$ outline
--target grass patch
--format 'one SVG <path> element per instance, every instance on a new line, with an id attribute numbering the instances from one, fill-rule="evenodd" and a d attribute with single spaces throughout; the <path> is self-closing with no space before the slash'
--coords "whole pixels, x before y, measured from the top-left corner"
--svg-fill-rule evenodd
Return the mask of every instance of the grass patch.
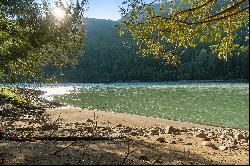
<path id="1" fill-rule="evenodd" d="M 0 95 L 1 103 L 10 104 L 12 104 L 16 106 L 24 106 L 29 105 L 29 101 L 23 97 L 20 91 L 20 89 L 12 87 L 2 86 L 0 86 Z"/>

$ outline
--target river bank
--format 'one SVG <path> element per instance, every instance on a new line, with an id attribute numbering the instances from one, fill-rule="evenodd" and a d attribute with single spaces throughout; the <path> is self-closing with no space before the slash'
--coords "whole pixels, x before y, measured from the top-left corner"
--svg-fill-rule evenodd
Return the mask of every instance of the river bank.
<path id="1" fill-rule="evenodd" d="M 55 109 L 46 108 L 41 116 L 43 120 L 34 119 L 32 115 L 23 117 L 14 123 L 15 130 L 8 129 L 7 123 L 2 123 L 6 127 L 1 131 L 4 136 L 8 132 L 10 138 L 21 138 L 15 140 L 1 139 L 0 144 L 1 164 L 86 164 L 110 164 L 114 165 L 121 164 L 176 164 L 180 165 L 207 164 L 249 164 L 249 138 L 249 131 L 236 129 L 225 128 L 182 122 L 161 119 L 141 116 L 107 112 L 70 107 L 59 107 Z"/>

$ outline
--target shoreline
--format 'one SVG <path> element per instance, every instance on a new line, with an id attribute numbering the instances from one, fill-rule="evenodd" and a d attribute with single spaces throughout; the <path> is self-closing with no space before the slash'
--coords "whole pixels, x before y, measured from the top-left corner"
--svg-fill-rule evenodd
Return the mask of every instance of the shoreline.
<path id="1" fill-rule="evenodd" d="M 158 117 L 154 117 L 142 115 L 132 114 L 127 113 L 111 112 L 100 110 L 95 109 L 91 110 L 84 108 L 69 105 L 65 105 L 63 106 L 51 109 L 48 110 L 54 110 L 54 111 L 51 112 L 56 112 L 55 110 L 60 110 L 60 112 L 68 111 L 81 110 L 88 114 L 92 114 L 96 113 L 96 114 L 100 113 L 101 115 L 105 116 L 105 114 L 119 118 L 125 119 L 130 117 L 130 120 L 134 121 L 136 118 L 143 119 L 144 124 L 146 120 L 149 120 L 154 122 L 154 124 L 157 124 L 157 121 L 159 121 L 159 124 L 158 125 L 166 123 L 166 124 L 170 124 L 175 125 L 181 127 L 187 125 L 185 126 L 190 126 L 198 128 L 212 128 L 231 129 L 240 130 L 249 131 L 249 127 L 247 128 L 237 128 L 221 126 L 217 125 L 213 125 L 204 123 L 199 123 L 187 121 L 183 121 L 170 119 L 166 119 Z M 137 126 L 139 125 L 135 123 L 134 123 L 133 124 Z M 88 118 L 91 118 L 91 116 L 88 116 Z M 128 124 L 127 122 L 124 124 Z"/>
<path id="2" fill-rule="evenodd" d="M 169 84 L 167 83 L 171 84 L 175 83 L 180 84 L 185 84 L 200 83 L 204 84 L 209 83 L 217 83 L 236 84 L 249 84 L 249 80 L 171 80 L 169 81 L 125 81 L 101 82 L 66 82 L 48 83 L 38 83 L 40 82 L 34 83 L 6 83 L 0 82 L 0 86 L 15 86 L 23 88 L 26 88 L 46 85 L 59 85 L 64 84 L 68 85 L 73 84 L 108 84 L 106 85 L 113 84 L 134 84 L 149 83 L 156 84 L 154 83 Z"/>
<path id="3" fill-rule="evenodd" d="M 77 115 L 83 115 L 81 116 L 73 116 L 77 118 L 76 119 L 70 118 L 71 122 L 84 121 L 88 119 L 94 118 L 94 113 L 96 116 L 101 115 L 102 117 L 100 120 L 104 122 L 106 121 L 113 122 L 109 124 L 117 125 L 119 124 L 119 120 L 119 119 L 124 120 L 120 122 L 121 123 L 125 124 L 124 125 L 141 127 L 140 126 L 148 127 L 159 126 L 167 126 L 172 125 L 177 127 L 180 128 L 184 126 L 192 127 L 197 128 L 204 128 L 225 129 L 231 129 L 249 131 L 249 128 L 237 128 L 227 127 L 202 123 L 198 123 L 185 121 L 175 120 L 166 119 L 158 117 L 153 117 L 141 115 L 131 114 L 127 113 L 111 112 L 94 109 L 92 110 L 87 109 L 73 106 L 69 105 L 65 105 L 67 106 L 64 106 L 46 110 L 45 114 L 50 114 L 50 116 L 58 117 L 62 117 L 68 119 L 65 121 L 69 121 L 69 117 L 65 116 L 68 112 L 68 111 L 72 111 L 73 115 L 76 114 L 76 110 L 80 111 L 81 113 Z M 108 117 L 112 117 L 112 115 L 115 119 L 108 120 L 107 116 Z M 148 124 L 147 121 L 153 122 L 151 123 L 153 124 Z M 142 121 L 137 121 L 139 119 Z"/>

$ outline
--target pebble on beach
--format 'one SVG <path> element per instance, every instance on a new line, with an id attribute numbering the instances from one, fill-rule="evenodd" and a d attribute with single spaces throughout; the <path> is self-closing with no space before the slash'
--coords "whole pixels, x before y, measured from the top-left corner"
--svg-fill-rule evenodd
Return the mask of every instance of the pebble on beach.
<path id="1" fill-rule="evenodd" d="M 209 147 L 213 146 L 213 143 L 210 141 L 202 141 L 202 145 L 205 146 L 209 146 Z"/>
<path id="2" fill-rule="evenodd" d="M 225 146 L 219 146 L 219 150 L 223 151 L 228 149 L 227 148 L 226 146 Z"/>

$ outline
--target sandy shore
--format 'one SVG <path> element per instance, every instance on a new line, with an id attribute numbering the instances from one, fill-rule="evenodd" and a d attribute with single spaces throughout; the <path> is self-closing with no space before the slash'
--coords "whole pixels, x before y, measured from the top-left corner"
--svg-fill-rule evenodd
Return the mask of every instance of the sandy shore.
<path id="1" fill-rule="evenodd" d="M 189 128 L 221 128 L 219 127 L 206 125 L 198 124 L 187 122 L 183 122 L 179 121 L 169 120 L 158 118 L 148 117 L 136 115 L 133 115 L 122 113 L 106 112 L 98 110 L 93 110 L 83 109 L 75 107 L 67 106 L 68 107 L 63 107 L 55 109 L 49 109 L 44 113 L 46 114 L 54 120 L 55 120 L 62 117 L 63 123 L 83 123 L 87 121 L 89 119 L 93 119 L 97 120 L 100 125 L 111 126 L 115 126 L 120 124 L 124 126 L 137 127 L 148 127 L 146 128 L 155 127 L 161 127 L 163 128 L 169 126 L 174 126 L 178 128 L 186 127 Z"/>
<path id="2" fill-rule="evenodd" d="M 44 164 L 103 165 L 131 164 L 170 165 L 194 165 L 207 164 L 219 165 L 223 164 L 234 165 L 249 165 L 249 132 L 244 130 L 240 130 L 183 122 L 127 114 L 106 112 L 95 110 L 90 110 L 72 107 L 62 107 L 55 109 L 47 109 L 44 113 L 47 119 L 47 123 L 42 125 L 34 122 L 16 122 L 16 127 L 21 128 L 43 130 L 49 131 L 46 136 L 55 137 L 55 140 L 38 140 L 33 142 L 25 141 L 21 142 L 0 140 L 0 164 L 30 164 L 35 165 Z M 57 138 L 62 136 L 69 138 L 86 138 L 86 140 L 82 139 L 76 140 L 58 141 Z M 92 137 L 98 139 L 88 139 Z"/>
<path id="3" fill-rule="evenodd" d="M 186 164 L 195 164 L 195 160 L 199 161 L 201 159 L 196 156 L 201 156 L 204 160 L 203 164 L 209 163 L 209 161 L 214 164 L 222 163 L 225 164 L 248 164 L 249 149 L 245 139 L 240 147 L 236 148 L 231 145 L 231 148 L 225 144 L 226 137 L 224 141 L 217 139 L 224 132 L 226 136 L 230 135 L 234 136 L 239 131 L 226 128 L 220 128 L 220 127 L 204 125 L 178 121 L 168 120 L 157 118 L 119 113 L 107 112 L 95 110 L 90 110 L 72 107 L 68 106 L 68 107 L 47 110 L 45 113 L 55 121 L 57 118 L 61 118 L 61 122 L 65 124 L 73 124 L 77 123 L 88 124 L 95 123 L 99 126 L 111 128 L 116 134 L 125 130 L 124 133 L 134 140 L 138 141 L 140 140 L 151 144 L 160 143 L 168 147 L 160 148 L 156 151 L 163 154 L 167 152 L 172 148 L 179 152 L 183 152 L 187 151 L 186 154 L 192 154 L 196 157 L 187 162 L 182 161 L 170 162 L 172 164 L 181 164 L 182 162 Z M 180 129 L 178 130 L 187 129 L 179 133 L 174 133 L 160 132 L 167 128 L 172 125 L 174 129 Z M 207 141 L 213 143 L 213 146 L 204 146 L 203 143 Z M 199 136 L 202 131 L 205 131 L 206 137 Z M 226 150 L 221 150 L 218 148 L 225 146 L 227 146 Z M 176 158 L 174 157 L 167 156 L 173 160 Z M 185 158 L 188 156 L 179 154 L 181 156 Z M 245 131 L 246 135 L 248 136 L 248 131 Z M 145 133 L 140 134 L 140 130 Z M 164 164 L 169 164 L 166 160 Z"/>

